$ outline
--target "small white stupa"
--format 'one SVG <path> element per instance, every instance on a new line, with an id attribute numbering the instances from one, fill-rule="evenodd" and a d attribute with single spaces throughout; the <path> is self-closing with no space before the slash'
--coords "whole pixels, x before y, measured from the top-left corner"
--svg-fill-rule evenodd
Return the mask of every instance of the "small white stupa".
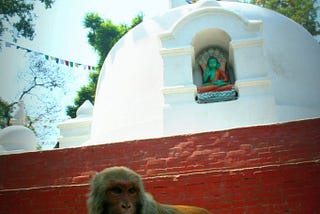
<path id="1" fill-rule="evenodd" d="M 29 129 L 24 126 L 25 120 L 25 114 L 24 105 L 23 101 L 20 101 L 12 119 L 11 122 L 12 125 L 0 130 L 0 154 L 7 154 L 23 152 L 31 151 L 35 151 L 36 149 L 36 138 L 34 133 Z"/>
<path id="2" fill-rule="evenodd" d="M 304 28 L 288 18 L 271 10 L 249 4 L 230 1 L 200 0 L 193 4 L 188 4 L 182 0 L 172 0 L 172 8 L 163 14 L 145 21 L 127 33 L 112 49 L 106 59 L 100 74 L 96 95 L 91 136 L 87 144 L 109 143 L 144 138 L 150 138 L 251 126 L 320 117 L 320 71 L 320 45 Z M 213 84 L 213 75 L 206 74 L 210 58 L 215 58 L 216 62 L 214 66 L 221 66 L 215 71 L 222 77 L 227 77 L 216 81 L 229 90 L 224 90 Z M 204 76 L 212 78 L 208 83 Z M 211 92 L 206 90 L 209 83 Z"/>
<path id="3" fill-rule="evenodd" d="M 89 100 L 86 100 L 78 109 L 76 113 L 76 118 L 68 120 L 63 123 L 59 125 L 60 132 L 60 136 L 58 140 L 59 142 L 59 148 L 66 148 L 75 147 L 79 146 L 88 140 L 90 136 L 91 127 L 92 119 L 93 106 Z"/>

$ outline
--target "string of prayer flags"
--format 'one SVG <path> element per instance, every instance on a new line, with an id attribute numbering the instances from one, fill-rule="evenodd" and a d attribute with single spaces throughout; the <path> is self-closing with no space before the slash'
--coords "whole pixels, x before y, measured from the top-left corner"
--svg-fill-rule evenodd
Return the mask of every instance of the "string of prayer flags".
<path id="1" fill-rule="evenodd" d="M 186 0 L 187 3 L 192 4 L 197 2 L 197 0 Z"/>
<path id="2" fill-rule="evenodd" d="M 39 52 L 35 51 L 25 48 L 13 43 L 5 41 L 1 39 L 0 40 L 1 41 L 5 42 L 5 46 L 6 48 L 10 48 L 14 47 L 17 49 L 19 49 L 25 51 L 29 53 L 34 53 L 37 55 L 42 55 L 44 56 L 46 60 L 50 60 L 55 62 L 56 64 L 65 65 L 65 66 L 73 68 L 73 67 L 77 68 L 81 68 L 84 70 L 91 70 L 96 71 L 97 69 L 97 67 L 80 63 L 67 60 L 52 56 Z"/>

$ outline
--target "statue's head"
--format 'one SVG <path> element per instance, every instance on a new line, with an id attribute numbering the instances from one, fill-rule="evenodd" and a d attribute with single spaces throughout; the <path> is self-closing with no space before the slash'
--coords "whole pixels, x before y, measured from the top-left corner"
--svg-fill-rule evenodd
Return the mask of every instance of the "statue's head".
<path id="1" fill-rule="evenodd" d="M 218 69 L 220 67 L 220 63 L 218 62 L 217 58 L 213 57 L 210 57 L 208 60 L 207 66 L 210 68 Z"/>

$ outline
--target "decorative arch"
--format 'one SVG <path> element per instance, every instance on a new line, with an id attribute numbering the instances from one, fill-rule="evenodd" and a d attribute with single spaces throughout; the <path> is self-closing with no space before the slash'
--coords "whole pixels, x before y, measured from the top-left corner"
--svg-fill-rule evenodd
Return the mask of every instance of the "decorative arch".
<path id="1" fill-rule="evenodd" d="M 182 17 L 172 25 L 172 26 L 168 31 L 161 34 L 160 37 L 162 44 L 163 48 L 170 48 L 176 45 L 183 46 L 190 45 L 192 40 L 198 32 L 203 31 L 207 29 L 222 29 L 229 35 L 231 40 L 236 40 L 253 37 L 257 37 L 257 35 L 261 33 L 262 29 L 262 21 L 258 20 L 248 20 L 233 12 L 219 7 L 207 7 L 203 8 L 199 8 L 194 10 Z"/>

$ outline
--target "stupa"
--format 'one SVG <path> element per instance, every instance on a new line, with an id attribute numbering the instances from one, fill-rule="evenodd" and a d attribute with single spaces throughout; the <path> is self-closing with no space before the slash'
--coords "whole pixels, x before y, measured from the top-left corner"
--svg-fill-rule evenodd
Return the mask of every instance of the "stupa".
<path id="1" fill-rule="evenodd" d="M 58 138 L 59 144 L 59 148 L 64 148 L 77 147 L 88 140 L 90 135 L 92 119 L 92 115 L 93 107 L 92 103 L 88 100 L 87 100 L 77 109 L 76 114 L 76 118 L 70 119 L 60 124 L 59 125 L 60 133 L 60 137 Z"/>
<path id="2" fill-rule="evenodd" d="M 112 49 L 106 59 L 100 74 L 93 113 L 93 119 L 90 140 L 84 144 L 111 143 L 130 140 L 229 129 L 233 128 L 278 123 L 309 118 L 318 118 L 320 114 L 320 71 L 320 45 L 304 28 L 288 18 L 276 12 L 250 4 L 230 1 L 200 0 L 193 4 L 189 4 L 181 0 L 171 0 L 172 8 L 165 13 L 145 21 L 127 33 Z"/>
<path id="3" fill-rule="evenodd" d="M 11 123 L 11 125 L 1 130 L 0 131 L 0 155 L 16 153 L 36 151 L 36 137 L 34 133 L 29 129 L 24 126 L 25 122 L 25 114 L 24 103 L 23 101 L 19 101 L 17 110 L 14 113 Z"/>

